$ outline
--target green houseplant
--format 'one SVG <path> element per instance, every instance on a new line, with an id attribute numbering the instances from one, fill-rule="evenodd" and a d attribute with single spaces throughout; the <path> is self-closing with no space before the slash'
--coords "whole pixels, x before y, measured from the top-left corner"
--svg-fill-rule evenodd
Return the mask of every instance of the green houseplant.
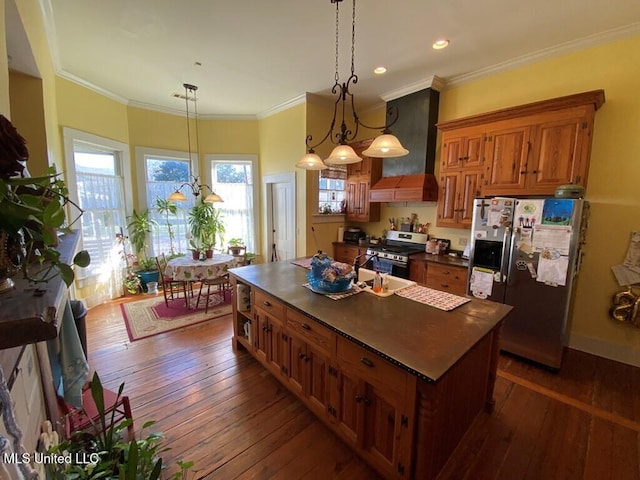
<path id="1" fill-rule="evenodd" d="M 161 454 L 169 449 L 162 445 L 163 437 L 161 433 L 149 432 L 145 438 L 124 440 L 123 433 L 133 421 L 129 418 L 115 424 L 115 411 L 108 413 L 105 407 L 104 390 L 100 379 L 96 371 L 90 383 L 91 394 L 98 413 L 97 421 L 87 430 L 72 432 L 71 437 L 49 447 L 48 452 L 51 456 L 69 455 L 71 462 L 51 462 L 48 466 L 47 477 L 55 480 L 84 479 L 156 480 L 162 478 L 162 459 Z M 171 480 L 185 479 L 194 462 L 178 461 L 179 471 L 171 476 Z M 156 422 L 150 421 L 143 424 L 141 432 L 148 431 Z M 117 393 L 117 399 L 121 397 L 124 387 L 122 382 Z"/>
<path id="2" fill-rule="evenodd" d="M 170 249 L 170 255 L 175 255 L 176 251 L 175 253 L 173 242 L 175 234 L 173 230 L 173 226 L 170 220 L 170 215 L 176 215 L 178 210 L 176 204 L 172 201 L 160 197 L 156 197 L 156 208 L 158 213 L 165 216 L 165 223 L 169 237 Z"/>
<path id="3" fill-rule="evenodd" d="M 228 245 L 230 251 L 232 255 L 239 255 L 243 247 L 244 248 L 245 247 L 244 242 L 242 238 L 233 238 L 229 240 Z"/>
<path id="4" fill-rule="evenodd" d="M 60 253 L 56 248 L 58 244 L 57 230 L 69 232 L 82 213 L 81 209 L 70 200 L 65 182 L 52 166 L 45 175 L 36 177 L 24 177 L 24 167 L 21 162 L 28 160 L 28 152 L 24 140 L 5 116 L 0 115 L 0 235 L 4 246 L 11 245 L 12 251 L 9 259 L 1 259 L 4 266 L 0 267 L 0 275 L 9 276 L 12 270 L 21 270 L 25 278 L 36 283 L 46 282 L 59 275 L 68 287 L 74 280 L 73 264 L 83 268 L 90 264 L 90 254 L 85 250 L 78 252 L 73 259 L 71 264 L 65 263 L 60 257 Z M 80 213 L 75 219 L 67 223 L 66 209 L 69 204 L 73 205 Z"/>
<path id="5" fill-rule="evenodd" d="M 143 290 L 146 290 L 147 283 L 152 282 L 158 282 L 159 278 L 159 272 L 154 258 L 149 257 L 147 252 L 148 248 L 147 239 L 153 228 L 159 224 L 150 216 L 150 211 L 147 209 L 139 213 L 134 208 L 128 227 L 131 244 L 136 252 L 138 267 L 136 274 L 139 278 Z"/>
<path id="6" fill-rule="evenodd" d="M 198 245 L 206 251 L 212 251 L 219 239 L 221 245 L 224 240 L 225 226 L 222 220 L 220 210 L 216 209 L 213 204 L 202 201 L 193 206 L 188 215 L 188 223 L 190 231 L 192 245 Z"/>

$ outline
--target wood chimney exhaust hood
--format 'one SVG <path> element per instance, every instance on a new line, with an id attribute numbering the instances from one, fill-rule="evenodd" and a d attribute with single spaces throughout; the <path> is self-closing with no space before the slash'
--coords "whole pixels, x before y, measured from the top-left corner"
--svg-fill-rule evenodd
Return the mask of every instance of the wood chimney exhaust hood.
<path id="1" fill-rule="evenodd" d="M 399 119 L 391 128 L 393 133 L 410 152 L 407 156 L 395 158 L 383 158 L 383 165 L 382 178 L 370 188 L 369 202 L 406 202 L 437 201 L 438 195 L 438 188 L 437 181 L 434 175 L 436 143 L 439 99 L 439 92 L 430 87 L 391 101 L 389 104 L 399 109 Z"/>

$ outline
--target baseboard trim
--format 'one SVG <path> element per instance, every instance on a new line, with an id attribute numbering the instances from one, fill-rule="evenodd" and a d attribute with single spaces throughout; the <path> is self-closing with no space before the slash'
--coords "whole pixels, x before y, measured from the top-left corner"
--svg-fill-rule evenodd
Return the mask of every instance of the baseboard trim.
<path id="1" fill-rule="evenodd" d="M 572 334 L 569 340 L 568 346 L 574 349 L 637 367 L 640 367 L 640 346 L 624 345 L 616 344 L 595 338 L 576 334 Z"/>

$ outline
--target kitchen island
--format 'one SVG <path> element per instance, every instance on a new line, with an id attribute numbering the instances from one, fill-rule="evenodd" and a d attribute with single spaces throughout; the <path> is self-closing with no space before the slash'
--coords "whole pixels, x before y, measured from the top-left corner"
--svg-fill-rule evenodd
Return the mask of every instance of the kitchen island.
<path id="1" fill-rule="evenodd" d="M 363 292 L 336 301 L 303 287 L 308 270 L 284 261 L 231 269 L 230 275 L 234 297 L 234 348 L 245 348 L 366 460 L 388 478 L 434 479 L 475 418 L 483 409 L 491 411 L 497 361 L 499 326 L 511 308 L 502 304 L 474 299 L 448 313 L 395 295 L 382 298 Z"/>

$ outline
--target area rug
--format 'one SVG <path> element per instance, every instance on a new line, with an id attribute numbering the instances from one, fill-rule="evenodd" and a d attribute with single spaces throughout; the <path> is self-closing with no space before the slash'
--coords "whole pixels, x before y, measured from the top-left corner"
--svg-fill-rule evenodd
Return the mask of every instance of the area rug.
<path id="1" fill-rule="evenodd" d="M 224 302 L 219 295 L 212 295 L 209 300 L 208 312 L 205 313 L 203 298 L 198 309 L 194 309 L 196 298 L 190 299 L 191 303 L 190 309 L 186 308 L 184 299 L 169 300 L 169 307 L 165 306 L 164 297 L 158 296 L 121 304 L 121 309 L 129 338 L 132 342 L 155 335 L 193 325 L 217 318 L 231 313 L 230 293 L 226 292 Z"/>

